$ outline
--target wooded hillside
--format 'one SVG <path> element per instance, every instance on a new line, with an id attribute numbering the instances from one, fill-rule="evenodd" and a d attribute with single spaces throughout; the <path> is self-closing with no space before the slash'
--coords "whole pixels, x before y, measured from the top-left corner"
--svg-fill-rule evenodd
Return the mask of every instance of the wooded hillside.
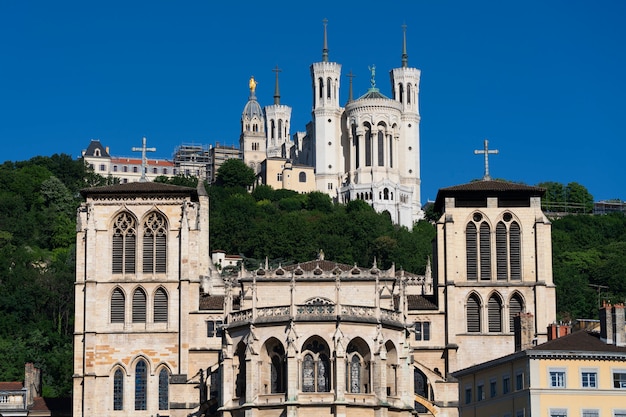
<path id="1" fill-rule="evenodd" d="M 0 381 L 19 381 L 23 379 L 24 363 L 30 361 L 43 369 L 44 396 L 70 396 L 72 385 L 73 286 L 75 263 L 75 213 L 80 201 L 79 190 L 84 187 L 115 182 L 96 175 L 85 169 L 81 160 L 73 160 L 69 155 L 54 155 L 21 162 L 6 162 L 0 166 L 0 321 Z M 428 221 L 419 222 L 410 230 L 393 225 L 387 215 L 375 213 L 364 201 L 353 201 L 346 205 L 334 205 L 326 195 L 318 192 L 303 194 L 261 186 L 248 194 L 238 181 L 250 181 L 247 175 L 241 180 L 235 169 L 229 178 L 224 176 L 218 184 L 208 187 L 210 198 L 210 240 L 212 249 L 245 256 L 248 268 L 256 268 L 267 259 L 273 265 L 312 260 L 322 249 L 326 259 L 364 266 L 372 265 L 375 259 L 381 269 L 393 264 L 410 272 L 423 274 L 431 251 L 436 228 Z M 580 318 L 596 318 L 599 297 L 622 303 L 626 296 L 626 218 L 622 213 L 604 216 L 572 215 L 553 221 L 554 278 L 557 285 L 557 308 L 561 319 Z M 180 177 L 170 180 L 161 177 L 159 181 L 195 186 L 194 179 Z"/>

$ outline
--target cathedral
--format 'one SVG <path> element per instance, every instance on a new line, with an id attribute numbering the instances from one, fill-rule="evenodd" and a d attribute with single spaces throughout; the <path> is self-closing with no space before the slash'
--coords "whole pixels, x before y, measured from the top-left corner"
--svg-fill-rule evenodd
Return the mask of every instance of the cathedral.
<path id="1" fill-rule="evenodd" d="M 376 67 L 370 67 L 371 74 L 370 87 L 366 93 L 357 98 L 353 97 L 351 75 L 348 102 L 342 106 L 340 99 L 341 64 L 329 61 L 327 31 L 325 22 L 321 61 L 310 65 L 313 99 L 312 120 L 306 127 L 306 132 L 299 132 L 291 136 L 291 107 L 281 104 L 277 69 L 273 104 L 262 108 L 256 97 L 256 82 L 253 77 L 249 80 L 250 95 L 242 113 L 241 123 L 240 146 L 244 162 L 264 179 L 262 163 L 267 159 L 280 158 L 302 168 L 298 171 L 300 182 L 306 182 L 305 167 L 309 167 L 309 175 L 315 175 L 315 189 L 328 194 L 335 201 L 344 203 L 356 199 L 364 200 L 378 212 L 388 212 L 393 222 L 409 228 L 423 216 L 420 199 L 420 176 L 419 93 L 420 69 L 409 67 L 405 33 L 403 39 L 400 67 L 390 70 L 392 97 L 385 97 L 376 86 Z M 283 176 L 282 171 L 274 175 Z"/>
<path id="2" fill-rule="evenodd" d="M 422 276 L 396 268 L 380 269 L 374 259 L 371 265 L 346 265 L 325 258 L 322 247 L 316 259 L 296 264 L 272 267 L 218 269 L 212 262 L 209 236 L 209 198 L 202 183 L 197 189 L 150 182 L 137 182 L 82 189 L 84 201 L 77 213 L 73 416 L 270 417 L 320 416 L 361 417 L 458 416 L 458 384 L 451 373 L 514 352 L 517 346 L 547 341 L 548 329 L 555 317 L 555 289 L 552 277 L 551 224 L 541 210 L 542 188 L 491 180 L 488 175 L 480 181 L 440 189 L 434 204 L 439 216 L 432 261 Z M 405 65 L 392 71 L 395 99 L 388 99 L 377 92 L 373 80 L 370 92 L 340 108 L 338 102 L 340 65 L 324 60 L 311 66 L 315 94 L 314 119 L 297 152 L 316 165 L 315 183 L 340 201 L 361 198 L 392 214 L 401 223 L 419 211 L 419 146 L 417 101 L 418 71 Z M 249 118 L 242 118 L 242 142 L 266 159 L 265 122 L 259 104 L 247 106 Z M 271 152 L 286 152 L 290 111 L 277 109 L 269 126 L 276 139 Z M 519 331 L 521 312 L 526 319 L 524 332 Z M 251 100 L 257 86 L 250 82 Z"/>

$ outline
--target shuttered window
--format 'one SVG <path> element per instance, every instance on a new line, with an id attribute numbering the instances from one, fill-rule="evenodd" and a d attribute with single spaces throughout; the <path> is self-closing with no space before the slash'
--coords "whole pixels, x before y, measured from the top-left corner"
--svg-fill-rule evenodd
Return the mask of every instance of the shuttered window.
<path id="1" fill-rule="evenodd" d="M 134 217 L 129 212 L 123 212 L 118 215 L 113 225 L 112 250 L 112 273 L 118 274 L 129 273 L 135 273 L 136 232 L 136 225 Z"/>
<path id="2" fill-rule="evenodd" d="M 510 315 L 509 331 L 512 332 L 514 331 L 514 319 L 519 313 L 523 312 L 523 306 L 522 301 L 519 295 L 515 294 L 510 300 L 509 305 L 509 317 Z"/>
<path id="3" fill-rule="evenodd" d="M 521 280 L 521 237 L 519 224 L 516 222 L 512 222 L 509 229 L 510 251 L 510 276 L 511 280 Z"/>
<path id="4" fill-rule="evenodd" d="M 482 222 L 480 226 L 480 280 L 491 280 L 491 254 L 490 231 L 490 227 L 486 222 Z"/>
<path id="5" fill-rule="evenodd" d="M 143 225 L 144 229 L 143 238 L 143 273 L 162 273 L 166 272 L 167 238 L 167 227 L 165 219 L 160 213 L 152 212 L 147 217 Z"/>
<path id="6" fill-rule="evenodd" d="M 167 294 L 163 288 L 159 288 L 155 293 L 154 300 L 154 322 L 168 322 L 168 299 Z"/>
<path id="7" fill-rule="evenodd" d="M 467 224 L 466 231 L 466 245 L 467 279 L 470 280 L 477 280 L 478 273 L 477 266 L 477 233 L 475 224 L 471 222 Z"/>
<path id="8" fill-rule="evenodd" d="M 507 236 L 507 232 L 505 224 L 503 222 L 499 222 L 496 227 L 496 254 L 497 276 L 497 280 L 508 280 L 508 259 Z"/>
<path id="9" fill-rule="evenodd" d="M 502 332 L 502 321 L 501 317 L 502 311 L 502 307 L 500 299 L 495 295 L 489 298 L 488 305 L 488 324 L 489 332 Z"/>
<path id="10" fill-rule="evenodd" d="M 145 292 L 141 289 L 136 289 L 133 295 L 132 316 L 132 323 L 146 323 L 146 296 Z"/>
<path id="11" fill-rule="evenodd" d="M 124 294 L 121 289 L 117 288 L 113 292 L 111 296 L 110 319 L 111 323 L 125 323 L 125 298 Z"/>
<path id="12" fill-rule="evenodd" d="M 480 311 L 480 303 L 476 295 L 471 295 L 467 302 L 467 315 L 466 313 L 467 321 L 467 332 L 481 332 Z"/>

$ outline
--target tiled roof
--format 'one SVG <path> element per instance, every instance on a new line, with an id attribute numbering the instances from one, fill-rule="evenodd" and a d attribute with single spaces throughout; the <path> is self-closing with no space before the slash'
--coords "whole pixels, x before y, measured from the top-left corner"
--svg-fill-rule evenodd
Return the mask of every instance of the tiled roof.
<path id="1" fill-rule="evenodd" d="M 34 400 L 33 406 L 29 408 L 29 412 L 50 412 L 41 415 L 64 416 L 72 416 L 72 398 L 51 398 L 35 397 Z"/>
<path id="2" fill-rule="evenodd" d="M 199 310 L 223 310 L 224 306 L 224 295 L 213 295 L 201 294 L 199 302 Z"/>
<path id="3" fill-rule="evenodd" d="M 193 188 L 155 182 L 150 182 L 133 182 L 82 189 L 80 192 L 83 197 L 94 196 L 105 196 L 129 194 L 144 195 L 174 195 L 197 196 L 197 190 Z"/>
<path id="4" fill-rule="evenodd" d="M 524 191 L 544 194 L 542 193 L 546 191 L 543 188 L 505 181 L 491 180 L 482 180 L 478 181 L 474 181 L 469 183 L 443 188 L 438 191 L 443 192 L 470 191 L 472 192 L 479 191 L 495 191 L 499 192 L 506 191 Z"/>
<path id="5" fill-rule="evenodd" d="M 604 343 L 597 332 L 589 332 L 584 330 L 580 330 L 569 334 L 534 347 L 528 350 L 533 352 L 542 351 L 565 351 L 574 353 L 577 352 L 590 352 L 599 353 L 603 352 L 610 353 L 622 353 L 626 356 L 626 347 L 619 347 L 613 344 Z"/>
<path id="6" fill-rule="evenodd" d="M 407 297 L 408 310 L 437 310 L 438 308 L 434 301 L 434 297 L 430 296 L 416 295 L 409 294 Z"/>
<path id="7" fill-rule="evenodd" d="M 119 157 L 111 157 L 111 163 L 134 165 L 141 165 L 143 161 L 139 158 Z M 168 166 L 172 167 L 176 165 L 171 161 L 160 159 L 147 159 L 147 163 L 149 167 L 162 166 Z"/>
<path id="8" fill-rule="evenodd" d="M 492 180 L 481 180 L 455 186 L 439 189 L 435 202 L 435 206 L 439 211 L 443 206 L 445 197 L 458 197 L 470 195 L 481 196 L 505 196 L 509 197 L 516 196 L 536 196 L 541 197 L 545 192 L 544 188 L 504 181 Z"/>
<path id="9" fill-rule="evenodd" d="M 23 386 L 22 382 L 0 382 L 0 390 L 7 391 L 13 391 L 20 390 L 24 387 Z"/>

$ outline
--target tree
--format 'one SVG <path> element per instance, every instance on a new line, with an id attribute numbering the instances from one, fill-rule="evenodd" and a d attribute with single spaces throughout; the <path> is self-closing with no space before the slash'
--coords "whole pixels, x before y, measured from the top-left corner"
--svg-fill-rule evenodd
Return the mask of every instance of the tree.
<path id="1" fill-rule="evenodd" d="M 572 182 L 567 184 L 565 191 L 566 193 L 568 205 L 572 207 L 574 212 L 579 213 L 591 213 L 593 210 L 593 196 L 588 192 L 587 188 L 575 182 Z"/>
<path id="2" fill-rule="evenodd" d="M 255 180 L 255 172 L 240 159 L 227 159 L 220 167 L 217 172 L 216 184 L 225 187 L 242 187 L 247 188 L 253 185 Z"/>

